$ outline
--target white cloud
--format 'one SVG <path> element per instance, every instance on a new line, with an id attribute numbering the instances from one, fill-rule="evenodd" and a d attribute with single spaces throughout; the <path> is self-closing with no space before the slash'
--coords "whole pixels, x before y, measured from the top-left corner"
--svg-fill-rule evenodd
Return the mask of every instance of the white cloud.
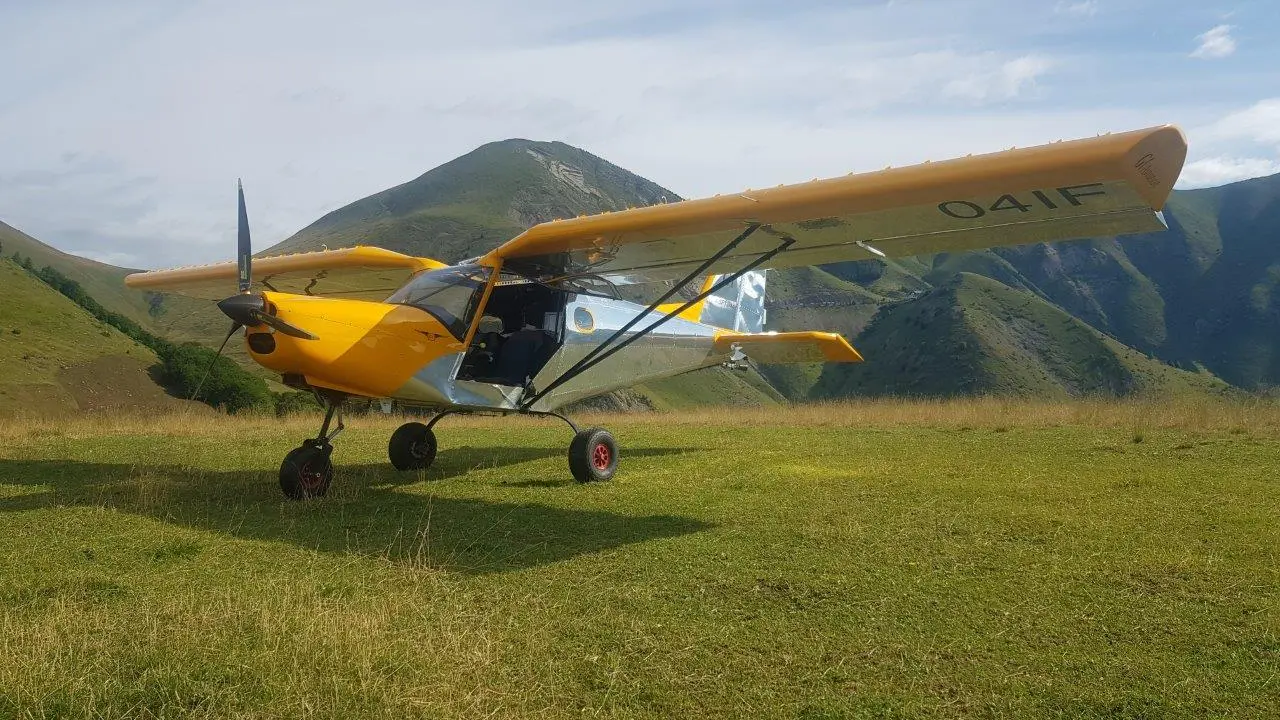
<path id="1" fill-rule="evenodd" d="M 1206 131 L 1206 135 L 1216 140 L 1246 140 L 1254 143 L 1274 146 L 1280 155 L 1280 97 L 1263 99 L 1245 110 L 1232 113 L 1211 125 Z"/>
<path id="2" fill-rule="evenodd" d="M 0 111 L 0 217 L 51 243 L 88 252 L 129 254 L 150 267 L 225 258 L 234 234 L 234 178 L 244 176 L 256 247 L 273 245 L 329 210 L 420 174 L 485 142 L 512 137 L 562 140 L 583 147 L 686 195 L 706 195 L 751 184 L 802 180 L 856 163 L 905 164 L 925 153 L 938 157 L 1011 145 L 982 126 L 940 116 L 979 112 L 992 103 L 1012 112 L 1055 67 L 1048 54 L 1003 51 L 936 33 L 964 32 L 955 26 L 936 27 L 936 6 L 829 7 L 758 18 L 717 1 L 654 0 L 643 8 L 661 20 L 648 19 L 634 7 L 566 0 L 551 10 L 509 0 L 450 5 L 364 0 L 359 13 L 342 0 L 308 3 L 305 8 L 229 0 L 191 5 L 142 27 L 128 45 L 114 46 L 108 60 L 63 58 L 58 80 Z M 107 171 L 70 167 L 48 179 L 32 172 L 61 168 L 72 151 L 89 151 L 111 161 Z M 113 184 L 139 176 L 155 180 L 147 189 L 131 189 L 125 207 Z M 896 129 L 917 114 L 930 120 L 912 124 L 923 137 L 907 139 Z M 1036 122 L 1015 142 L 1053 140 Z M 970 127 L 937 136 L 935 121 Z M 6 51 L 0 46 L 0 85 L 4 84 Z M 814 136 L 840 147 L 817 145 Z"/>
<path id="3" fill-rule="evenodd" d="M 1177 186 L 1184 189 L 1216 186 L 1247 179 L 1280 173 L 1280 162 L 1263 158 L 1209 157 L 1185 165 Z"/>
<path id="4" fill-rule="evenodd" d="M 1046 74 L 1053 66 L 1052 61 L 1042 56 L 1026 55 L 993 66 L 982 67 L 950 80 L 943 88 L 943 95 L 981 101 L 1013 99 L 1035 86 L 1037 79 Z M 953 72 L 957 69 L 952 65 Z"/>
<path id="5" fill-rule="evenodd" d="M 1063 0 L 1059 0 L 1054 7 L 1055 12 L 1061 14 L 1082 17 L 1091 17 L 1097 14 L 1098 10 L 1098 5 L 1097 0 L 1081 0 L 1073 2 L 1068 2 Z"/>
<path id="6" fill-rule="evenodd" d="M 256 248 L 266 248 L 336 207 L 407 180 L 489 141 L 513 137 L 568 141 L 690 197 L 1127 129 L 1176 121 L 1209 132 L 1222 97 L 1166 82 L 1138 39 L 1124 46 L 1137 61 L 1114 62 L 1106 43 L 1080 51 L 1062 29 L 1072 15 L 1123 16 L 1122 5 L 1097 2 L 1009 3 L 1007 12 L 990 0 L 917 0 L 888 7 L 871 3 L 741 3 L 730 0 L 653 0 L 639 5 L 572 0 L 533 4 L 516 0 L 428 3 L 405 0 L 316 0 L 294 5 L 246 0 L 121 0 L 105 10 L 90 2 L 7 4 L 0 0 L 0 26 L 15 28 L 15 44 L 0 43 L 0 87 L 16 89 L 0 97 L 0 218 L 60 248 L 135 259 L 147 267 L 226 259 L 235 241 L 234 179 L 244 177 Z M 1201 157 L 1264 157 L 1241 138 L 1202 143 Z M 1206 77 L 1228 65 L 1204 63 L 1193 68 Z M 1224 122 L 1219 132 L 1244 132 Z"/>
<path id="7" fill-rule="evenodd" d="M 1236 49 L 1236 42 L 1230 33 L 1232 26 L 1224 24 L 1215 27 L 1200 35 L 1195 39 L 1200 42 L 1198 46 L 1189 56 L 1204 59 L 1214 59 L 1226 57 L 1234 53 Z"/>
<path id="8" fill-rule="evenodd" d="M 1246 108 L 1232 112 L 1206 125 L 1191 129 L 1188 133 L 1190 151 L 1200 158 L 1187 164 L 1179 180 L 1179 187 L 1201 187 L 1217 185 L 1280 172 L 1280 97 L 1263 99 Z"/>

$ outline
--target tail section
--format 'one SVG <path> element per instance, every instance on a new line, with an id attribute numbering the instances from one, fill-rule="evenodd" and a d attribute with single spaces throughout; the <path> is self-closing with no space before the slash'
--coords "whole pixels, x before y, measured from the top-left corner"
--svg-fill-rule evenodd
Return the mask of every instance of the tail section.
<path id="1" fill-rule="evenodd" d="M 766 275 L 764 271 L 752 271 L 744 274 L 706 299 L 699 318 L 700 322 L 733 331 L 747 333 L 762 333 L 766 319 L 766 310 L 764 306 L 766 286 Z M 713 281 L 719 276 L 712 276 L 708 281 Z"/>
<path id="2" fill-rule="evenodd" d="M 744 274 L 731 283 L 680 313 L 681 318 L 739 332 L 762 332 L 766 319 L 765 301 L 766 276 L 764 271 L 752 271 Z M 722 275 L 708 275 L 698 294 L 706 292 L 719 281 Z M 669 313 L 680 307 L 684 303 L 670 303 L 657 307 L 658 312 Z"/>

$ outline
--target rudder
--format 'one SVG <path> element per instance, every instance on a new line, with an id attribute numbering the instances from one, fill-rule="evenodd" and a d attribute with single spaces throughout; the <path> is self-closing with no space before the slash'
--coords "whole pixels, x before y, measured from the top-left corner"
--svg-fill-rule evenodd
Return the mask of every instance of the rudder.
<path id="1" fill-rule="evenodd" d="M 762 333 L 766 320 L 766 310 L 764 305 L 766 288 L 766 271 L 750 271 L 705 299 L 697 321 L 736 332 L 749 333 Z M 713 285 L 722 276 L 710 276 L 706 287 Z"/>

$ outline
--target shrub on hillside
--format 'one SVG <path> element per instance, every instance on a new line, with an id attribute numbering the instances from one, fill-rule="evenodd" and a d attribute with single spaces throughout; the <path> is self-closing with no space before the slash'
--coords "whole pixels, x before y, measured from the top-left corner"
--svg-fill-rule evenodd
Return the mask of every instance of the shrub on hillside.
<path id="1" fill-rule="evenodd" d="M 273 411 L 275 407 L 274 397 L 263 380 L 246 372 L 225 356 L 215 357 L 214 351 L 192 343 L 185 343 L 180 345 L 171 345 L 161 355 L 161 381 L 177 394 L 188 397 L 197 392 L 196 399 L 231 413 L 247 410 Z"/>
<path id="2" fill-rule="evenodd" d="M 275 394 L 275 414 L 281 417 L 295 414 L 316 412 L 322 408 L 312 393 L 300 391 L 289 391 Z"/>

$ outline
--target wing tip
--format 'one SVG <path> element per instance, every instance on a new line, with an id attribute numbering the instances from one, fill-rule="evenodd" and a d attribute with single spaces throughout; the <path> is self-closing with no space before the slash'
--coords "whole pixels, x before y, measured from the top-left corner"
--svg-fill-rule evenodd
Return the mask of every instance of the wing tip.
<path id="1" fill-rule="evenodd" d="M 1184 165 L 1188 149 L 1186 136 L 1178 125 L 1169 124 L 1140 131 L 1142 135 L 1125 156 L 1125 171 L 1131 184 L 1154 211 L 1161 211 L 1178 180 Z"/>

